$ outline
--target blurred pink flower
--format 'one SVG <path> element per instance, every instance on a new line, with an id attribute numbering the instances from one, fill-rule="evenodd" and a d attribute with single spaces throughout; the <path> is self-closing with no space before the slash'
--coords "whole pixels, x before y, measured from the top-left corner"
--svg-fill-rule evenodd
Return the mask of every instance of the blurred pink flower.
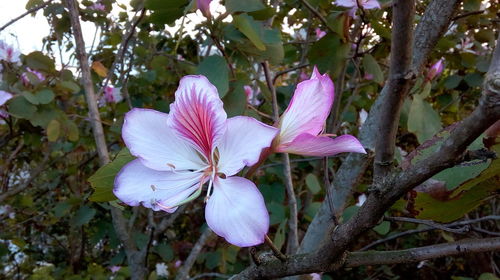
<path id="1" fill-rule="evenodd" d="M 373 74 L 369 73 L 365 73 L 364 78 L 364 79 L 369 80 L 373 80 L 374 77 Z"/>
<path id="2" fill-rule="evenodd" d="M 210 18 L 211 17 L 210 8 L 210 4 L 212 0 L 196 0 L 197 6 L 197 7 L 202 13 L 206 18 Z"/>
<path id="3" fill-rule="evenodd" d="M 440 60 L 431 66 L 428 73 L 426 79 L 429 81 L 433 80 L 433 79 L 441 74 L 444 68 L 443 59 L 440 59 Z"/>
<path id="4" fill-rule="evenodd" d="M 309 79 L 309 77 L 307 73 L 305 71 L 301 71 L 301 72 L 299 76 L 299 82 L 301 82 Z"/>
<path id="5" fill-rule="evenodd" d="M 121 266 L 112 266 L 108 268 L 110 269 L 110 270 L 113 274 L 117 272 L 121 269 Z"/>
<path id="6" fill-rule="evenodd" d="M 279 152 L 296 154 L 308 156 L 331 156 L 339 153 L 346 152 L 367 153 L 362 145 L 354 136 L 348 135 L 344 135 L 334 138 L 329 138 L 330 135 L 322 134 L 326 120 L 330 112 L 334 97 L 334 84 L 327 74 L 321 75 L 315 66 L 310 79 L 302 82 L 298 84 L 291 101 L 288 107 L 282 115 L 277 125 L 280 130 L 279 134 L 273 143 L 274 151 Z"/>
<path id="7" fill-rule="evenodd" d="M 355 17 L 355 14 L 358 8 L 361 7 L 364 9 L 371 9 L 380 8 L 380 5 L 377 0 L 336 0 L 334 3 L 335 5 L 350 8 L 349 14 L 351 17 Z"/>
<path id="8" fill-rule="evenodd" d="M 31 82 L 28 76 L 28 72 L 34 75 L 38 80 L 38 82 L 42 82 L 45 80 L 45 76 L 40 72 L 27 67 L 26 70 L 27 72 L 22 73 L 21 78 L 22 82 L 23 80 L 24 85 L 28 85 L 32 83 Z"/>
<path id="9" fill-rule="evenodd" d="M 258 98 L 259 93 L 260 95 L 260 90 L 258 87 L 256 91 L 253 90 L 251 86 L 245 84 L 244 89 L 247 99 L 247 101 L 250 105 L 254 106 L 258 106 L 262 103 Z"/>
<path id="10" fill-rule="evenodd" d="M 327 33 L 319 28 L 316 28 L 315 30 L 315 34 L 318 41 L 319 40 L 327 34 Z"/>
<path id="11" fill-rule="evenodd" d="M 175 260 L 174 266 L 175 268 L 179 268 L 182 264 L 182 261 L 181 260 L 177 260 L 176 262 Z"/>
<path id="12" fill-rule="evenodd" d="M 156 211 L 161 210 L 171 213 L 179 206 L 195 199 L 201 194 L 204 184 L 208 182 L 205 213 L 206 222 L 211 229 L 230 243 L 242 247 L 254 246 L 262 243 L 269 227 L 269 215 L 262 195 L 252 181 L 235 175 L 246 166 L 250 166 L 258 162 L 263 149 L 268 148 L 277 134 L 277 129 L 249 117 L 239 116 L 228 119 L 215 86 L 210 83 L 206 77 L 199 75 L 190 75 L 182 78 L 175 94 L 175 102 L 170 105 L 170 113 L 168 114 L 149 109 L 136 108 L 126 113 L 122 130 L 122 138 L 132 154 L 138 158 L 124 166 L 115 178 L 114 194 L 122 201 L 131 206 L 143 205 Z"/>
<path id="13" fill-rule="evenodd" d="M 7 101 L 11 99 L 14 96 L 10 93 L 2 90 L 0 90 L 0 107 L 3 107 Z M 3 118 L 7 118 L 9 115 L 6 110 L 0 109 L 0 117 Z M 4 121 L 2 120 L 1 120 L 2 122 Z"/>
<path id="14" fill-rule="evenodd" d="M 102 3 L 98 2 L 95 3 L 93 3 L 90 7 L 89 5 L 89 9 L 96 11 L 104 12 L 106 8 Z"/>
<path id="15" fill-rule="evenodd" d="M 3 60 L 12 63 L 19 63 L 20 61 L 20 52 L 16 49 L 2 41 L 0 41 L 0 60 Z"/>
<path id="16" fill-rule="evenodd" d="M 312 273 L 308 275 L 312 277 L 310 278 L 313 280 L 321 280 L 321 274 L 317 273 Z"/>
<path id="17" fill-rule="evenodd" d="M 110 86 L 106 86 L 104 90 L 104 97 L 106 102 L 109 103 L 118 103 L 122 101 L 123 99 L 122 93 L 121 92 L 121 88 L 117 88 Z"/>

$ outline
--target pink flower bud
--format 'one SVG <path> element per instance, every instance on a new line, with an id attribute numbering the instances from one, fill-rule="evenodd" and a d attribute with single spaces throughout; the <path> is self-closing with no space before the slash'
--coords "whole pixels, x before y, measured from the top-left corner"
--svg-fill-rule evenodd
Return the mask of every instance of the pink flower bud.
<path id="1" fill-rule="evenodd" d="M 212 0 L 197 0 L 197 7 L 202 13 L 206 18 L 210 18 L 211 15 L 210 10 L 210 4 Z"/>
<path id="2" fill-rule="evenodd" d="M 441 74 L 444 68 L 443 61 L 443 59 L 441 59 L 433 65 L 431 67 L 427 75 L 427 80 L 433 80 L 433 79 Z"/>

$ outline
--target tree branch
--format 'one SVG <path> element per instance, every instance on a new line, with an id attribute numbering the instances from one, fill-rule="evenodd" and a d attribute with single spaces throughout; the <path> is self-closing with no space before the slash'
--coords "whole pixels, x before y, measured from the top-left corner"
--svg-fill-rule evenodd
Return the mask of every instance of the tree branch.
<path id="1" fill-rule="evenodd" d="M 297 251 L 299 246 L 298 235 L 298 217 L 297 202 L 293 187 L 293 182 L 291 173 L 291 169 L 289 156 L 286 152 L 282 154 L 283 158 L 282 159 L 284 167 L 285 184 L 288 198 L 288 204 L 290 211 L 290 215 L 288 223 L 289 225 L 289 233 L 287 241 L 287 254 L 295 254 Z M 276 91 L 270 72 L 268 62 L 262 63 L 267 85 L 272 95 L 273 119 L 276 124 L 279 120 L 279 108 L 278 104 Z"/>
<path id="2" fill-rule="evenodd" d="M 394 154 L 396 137 L 399 121 L 400 113 L 404 100 L 408 93 L 410 88 L 410 79 L 414 76 L 409 73 L 412 53 L 413 30 L 415 11 L 415 0 L 399 0 L 393 3 L 393 12 L 392 33 L 389 77 L 387 83 L 387 94 L 382 96 L 382 105 L 381 112 L 378 119 L 378 127 L 376 137 L 374 173 L 375 180 L 381 179 L 391 171 Z"/>
<path id="3" fill-rule="evenodd" d="M 332 194 L 329 201 L 325 201 L 321 206 L 310 225 L 303 239 L 299 252 L 304 253 L 311 252 L 316 249 L 325 237 L 332 220 L 332 214 L 329 206 L 329 202 L 333 205 L 336 212 L 334 214 L 338 216 L 342 213 L 348 202 L 353 188 L 357 183 L 370 163 L 367 156 L 363 154 L 351 153 L 344 161 L 336 173 L 335 177 L 330 187 Z M 422 70 L 432 49 L 434 48 L 442 34 L 446 31 L 452 18 L 462 0 L 433 0 L 428 6 L 415 30 L 413 50 L 412 73 L 420 73 Z M 387 88 L 388 84 L 386 84 L 371 109 L 367 119 L 361 128 L 358 138 L 366 149 L 373 150 L 375 145 L 374 140 L 377 133 L 377 122 L 381 113 L 382 101 L 384 95 L 388 94 Z"/>
<path id="4" fill-rule="evenodd" d="M 179 270 L 177 275 L 175 279 L 177 280 L 181 280 L 188 279 L 189 277 L 189 272 L 194 264 L 198 256 L 201 252 L 204 246 L 208 240 L 215 236 L 215 235 L 211 229 L 207 228 L 200 237 L 192 249 L 188 257 L 184 262 L 182 266 Z"/>
<path id="5" fill-rule="evenodd" d="M 320 244 L 320 249 L 312 253 L 304 255 L 297 255 L 278 265 L 274 262 L 248 268 L 239 274 L 235 279 L 248 279 L 271 278 L 322 271 L 329 271 L 338 269 L 345 261 L 346 251 L 362 234 L 375 226 L 389 208 L 405 193 L 444 169 L 454 166 L 456 162 L 460 160 L 467 147 L 489 127 L 500 118 L 500 37 L 498 38 L 489 72 L 486 75 L 483 93 L 478 105 L 473 112 L 451 131 L 449 136 L 440 146 L 437 151 L 426 158 L 421 160 L 406 170 L 389 174 L 384 181 L 376 181 L 372 187 L 372 191 L 363 205 L 354 216 L 345 223 L 334 229 L 331 233 L 331 237 Z"/>
<path id="6" fill-rule="evenodd" d="M 51 4 L 52 0 L 50 0 L 38 6 L 32 8 L 28 10 L 24 13 L 17 17 L 11 20 L 5 24 L 1 27 L 0 28 L 0 32 L 7 28 L 9 26 L 26 16 L 26 15 L 37 12 L 39 10 L 44 8 L 50 4 Z"/>
<path id="7" fill-rule="evenodd" d="M 350 253 L 346 259 L 345 266 L 350 267 L 354 267 L 364 265 L 375 265 L 394 264 L 416 262 L 436 258 L 448 256 L 453 256 L 472 253 L 476 253 L 498 251 L 500 250 L 500 238 L 485 238 L 483 239 L 466 239 L 455 242 L 446 243 L 422 247 L 403 250 L 387 251 L 380 252 L 376 251 L 358 252 Z"/>
<path id="8" fill-rule="evenodd" d="M 78 3 L 74 0 L 65 0 L 64 2 L 68 10 L 72 29 L 76 45 L 76 52 L 80 65 L 82 76 L 82 81 L 85 92 L 86 99 L 89 110 L 89 115 L 100 164 L 102 166 L 110 162 L 110 160 L 103 129 L 97 105 L 97 101 L 94 90 L 87 54 L 85 50 L 85 44 L 82 33 L 79 16 Z M 131 279 L 143 279 L 146 272 L 144 265 L 145 261 L 140 252 L 136 249 L 135 244 L 131 238 L 127 229 L 127 225 L 122 213 L 117 207 L 111 207 L 112 220 L 116 233 L 120 240 L 124 245 L 128 261 L 131 271 Z"/>

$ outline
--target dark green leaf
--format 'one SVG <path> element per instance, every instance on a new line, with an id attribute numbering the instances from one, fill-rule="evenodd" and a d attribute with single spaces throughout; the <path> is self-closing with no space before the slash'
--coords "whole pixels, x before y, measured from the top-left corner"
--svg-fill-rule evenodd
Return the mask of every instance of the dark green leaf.
<path id="1" fill-rule="evenodd" d="M 89 200 L 99 202 L 104 202 L 108 201 L 117 200 L 113 193 L 114 181 L 116 174 L 120 171 L 123 166 L 134 159 L 134 158 L 126 148 L 123 148 L 118 154 L 116 158 L 110 163 L 102 167 L 93 175 L 88 179 L 91 185 L 95 192 L 89 197 Z"/>
<path id="2" fill-rule="evenodd" d="M 77 227 L 82 226 L 86 224 L 95 216 L 96 212 L 97 211 L 93 208 L 88 207 L 90 206 L 83 206 L 77 211 L 75 215 L 71 220 L 71 222 L 70 222 L 72 226 Z"/>
<path id="3" fill-rule="evenodd" d="M 227 94 L 229 87 L 229 73 L 228 66 L 224 58 L 215 54 L 204 59 L 199 65 L 196 73 L 206 76 L 211 83 L 215 85 L 218 91 L 220 97 L 223 98 Z"/>
<path id="4" fill-rule="evenodd" d="M 226 0 L 225 5 L 227 12 L 231 13 L 238 12 L 251 12 L 261 10 L 265 8 L 266 8 L 262 3 L 262 1 L 258 0 L 247 0 L 243 1 L 239 0 Z"/>

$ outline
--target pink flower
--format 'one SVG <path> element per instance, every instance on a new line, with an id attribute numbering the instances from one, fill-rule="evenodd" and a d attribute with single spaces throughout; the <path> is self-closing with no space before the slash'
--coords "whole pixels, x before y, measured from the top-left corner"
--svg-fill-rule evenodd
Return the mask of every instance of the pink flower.
<path id="1" fill-rule="evenodd" d="M 20 61 L 20 52 L 16 49 L 2 41 L 0 41 L 0 60 L 3 60 L 12 63 L 19 63 Z"/>
<path id="2" fill-rule="evenodd" d="M 274 150 L 278 152 L 290 153 L 309 156 L 330 156 L 344 152 L 349 152 L 366 153 L 360 142 L 354 137 L 350 135 L 343 135 L 335 138 L 331 138 L 327 135 L 321 133 L 323 130 L 325 122 L 330 112 L 334 97 L 334 85 L 330 78 L 327 74 L 321 75 L 315 66 L 311 79 L 299 83 L 288 107 L 282 115 L 277 125 L 280 129 L 279 135 L 275 140 L 273 144 Z"/>
<path id="3" fill-rule="evenodd" d="M 369 73 L 365 73 L 364 78 L 364 79 L 369 80 L 373 80 L 374 77 L 373 74 Z"/>
<path id="4" fill-rule="evenodd" d="M 122 101 L 123 99 L 123 97 L 120 88 L 116 88 L 111 86 L 106 86 L 104 90 L 104 98 L 107 103 L 118 103 Z"/>
<path id="5" fill-rule="evenodd" d="M 355 17 L 355 14 L 358 8 L 361 7 L 364 9 L 371 9 L 380 8 L 380 5 L 377 0 L 336 0 L 334 3 L 335 5 L 350 8 L 349 14 L 351 17 Z"/>
<path id="6" fill-rule="evenodd" d="M 311 277 L 311 280 L 321 280 L 321 274 L 317 273 L 312 273 L 308 275 Z"/>
<path id="7" fill-rule="evenodd" d="M 319 28 L 316 28 L 315 30 L 315 34 L 318 41 L 319 40 L 327 34 L 327 33 Z"/>
<path id="8" fill-rule="evenodd" d="M 307 73 L 303 71 L 302 70 L 299 76 L 299 81 L 301 82 L 309 79 L 309 77 Z"/>
<path id="9" fill-rule="evenodd" d="M 196 0 L 197 6 L 197 7 L 202 13 L 206 18 L 210 18 L 211 17 L 210 8 L 210 4 L 212 0 Z"/>
<path id="10" fill-rule="evenodd" d="M 3 107 L 7 101 L 11 99 L 14 96 L 10 93 L 2 90 L 0 90 L 0 107 Z M 9 115 L 5 110 L 1 109 L 0 110 L 0 117 L 3 118 L 7 118 Z M 4 121 L 2 120 L 1 120 L 2 122 Z"/>
<path id="11" fill-rule="evenodd" d="M 176 262 L 175 260 L 174 266 L 175 268 L 179 268 L 182 264 L 182 261 L 181 260 L 177 260 Z"/>
<path id="12" fill-rule="evenodd" d="M 110 271 L 114 274 L 120 270 L 121 268 L 121 266 L 112 266 L 108 268 L 110 269 Z"/>
<path id="13" fill-rule="evenodd" d="M 250 105 L 255 106 L 259 106 L 262 102 L 257 98 L 260 93 L 260 91 L 258 88 L 255 92 L 250 85 L 245 85 L 244 88 L 245 93 L 247 97 L 247 101 Z"/>
<path id="14" fill-rule="evenodd" d="M 426 79 L 429 81 L 433 80 L 433 79 L 441 74 L 444 68 L 443 61 L 443 59 L 440 59 L 439 61 L 432 65 L 427 74 L 427 75 Z"/>
<path id="15" fill-rule="evenodd" d="M 106 8 L 102 3 L 98 2 L 95 3 L 93 3 L 90 7 L 89 5 L 89 9 L 96 11 L 104 12 Z"/>
<path id="16" fill-rule="evenodd" d="M 27 72 L 22 73 L 21 78 L 24 84 L 27 85 L 31 84 L 31 82 L 27 73 L 28 72 L 34 75 L 38 81 L 39 82 L 41 82 L 45 80 L 45 76 L 41 73 L 28 67 L 26 68 Z"/>
<path id="17" fill-rule="evenodd" d="M 205 216 L 208 226 L 217 234 L 225 238 L 229 243 L 242 247 L 252 246 L 262 243 L 269 226 L 269 216 L 262 196 L 253 182 L 241 177 L 233 176 L 246 166 L 250 166 L 258 162 L 262 150 L 270 146 L 277 133 L 276 129 L 249 117 L 239 116 L 228 119 L 221 100 L 215 87 L 203 76 L 190 75 L 182 78 L 175 94 L 175 102 L 170 105 L 170 113 L 168 114 L 149 109 L 134 109 L 126 114 L 122 130 L 122 138 L 132 154 L 138 158 L 123 167 L 115 179 L 114 193 L 120 200 L 129 205 L 134 206 L 141 204 L 156 211 L 174 212 L 178 206 L 196 198 L 201 194 L 204 184 L 208 182 L 206 201 Z"/>

